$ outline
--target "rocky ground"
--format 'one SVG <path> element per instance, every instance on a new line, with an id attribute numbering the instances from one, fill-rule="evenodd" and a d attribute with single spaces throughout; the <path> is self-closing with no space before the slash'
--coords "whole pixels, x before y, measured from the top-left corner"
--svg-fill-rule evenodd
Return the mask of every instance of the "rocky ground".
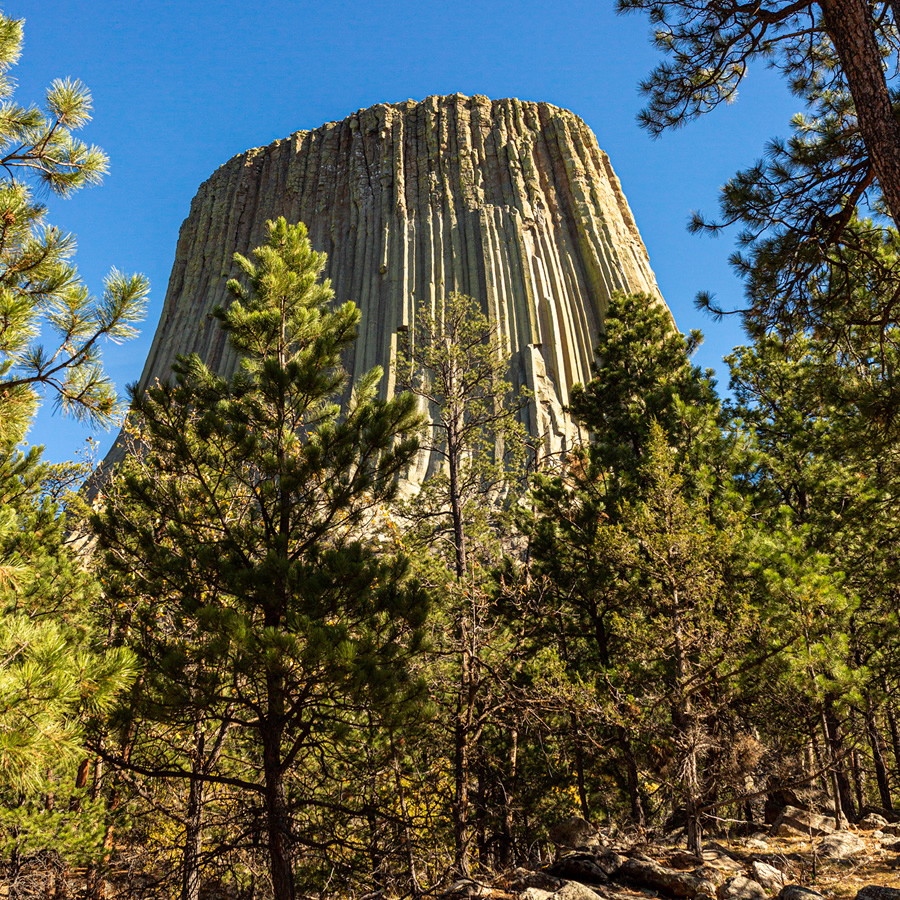
<path id="1" fill-rule="evenodd" d="M 900 900 L 900 825 L 873 814 L 847 830 L 834 830 L 833 819 L 787 806 L 771 827 L 743 838 L 709 840 L 700 859 L 675 845 L 675 838 L 660 842 L 614 839 L 579 819 L 567 820 L 550 832 L 559 849 L 556 861 L 540 870 L 517 869 L 486 881 L 461 880 L 448 893 L 453 896 L 497 900 L 634 900 L 651 897 L 708 900 L 815 900 L 822 897 L 831 900 Z"/>

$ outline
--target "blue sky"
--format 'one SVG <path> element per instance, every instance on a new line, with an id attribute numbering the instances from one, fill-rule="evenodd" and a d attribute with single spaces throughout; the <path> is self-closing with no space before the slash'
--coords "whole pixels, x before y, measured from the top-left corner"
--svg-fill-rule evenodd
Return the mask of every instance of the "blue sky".
<path id="1" fill-rule="evenodd" d="M 572 1 L 562 4 L 457 0 L 451 3 L 338 0 L 327 4 L 292 0 L 259 0 L 255 3 L 195 0 L 8 0 L 3 12 L 26 20 L 23 58 L 14 71 L 19 102 L 39 102 L 53 77 L 79 77 L 94 94 L 94 120 L 81 135 L 109 153 L 112 170 L 102 185 L 49 204 L 51 222 L 78 235 L 78 268 L 94 293 L 111 267 L 146 273 L 152 284 L 152 300 L 140 340 L 104 350 L 106 366 L 121 390 L 139 376 L 162 307 L 179 229 L 199 184 L 232 155 L 375 104 L 456 92 L 549 102 L 575 111 L 593 129 L 618 174 L 646 244 L 663 293 L 681 329 L 702 328 L 707 339 L 696 360 L 728 379 L 720 359 L 743 337 L 735 320 L 718 325 L 692 308 L 698 290 L 711 290 L 725 307 L 740 306 L 743 286 L 726 265 L 733 241 L 688 235 L 685 227 L 692 209 L 715 213 L 719 187 L 737 170 L 755 162 L 772 136 L 787 134 L 789 117 L 798 107 L 776 75 L 761 67 L 751 72 L 737 103 L 654 141 L 634 123 L 641 101 L 637 85 L 657 61 L 645 16 L 615 16 L 612 0 Z M 71 458 L 89 432 L 51 412 L 47 404 L 28 437 L 54 461 Z M 114 435 L 96 434 L 103 453 Z"/>

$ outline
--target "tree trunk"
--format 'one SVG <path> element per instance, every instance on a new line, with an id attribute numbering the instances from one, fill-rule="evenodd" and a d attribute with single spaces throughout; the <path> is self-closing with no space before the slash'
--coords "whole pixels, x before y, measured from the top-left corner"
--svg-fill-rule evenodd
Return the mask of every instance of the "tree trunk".
<path id="1" fill-rule="evenodd" d="M 840 795 L 842 812 L 848 821 L 855 821 L 854 799 L 844 763 L 844 742 L 841 726 L 834 709 L 832 697 L 827 697 L 825 706 L 832 761 Z"/>
<path id="2" fill-rule="evenodd" d="M 470 837 L 468 815 L 469 808 L 470 750 L 469 742 L 473 700 L 472 681 L 472 665 L 465 611 L 460 615 L 459 634 L 461 657 L 460 680 L 454 726 L 454 790 L 453 815 L 456 869 L 462 874 L 468 876 L 470 871 L 469 852 Z"/>
<path id="3" fill-rule="evenodd" d="M 399 758 L 396 747 L 392 741 L 392 762 L 402 823 L 402 840 L 405 851 L 410 880 L 411 894 L 413 898 L 418 898 L 421 894 L 421 890 L 416 869 L 413 842 L 413 831 L 408 812 Z"/>
<path id="4" fill-rule="evenodd" d="M 872 752 L 873 764 L 879 791 L 881 805 L 888 810 L 893 808 L 883 742 L 871 700 L 867 695 L 866 704 L 865 722 L 868 740 Z"/>
<path id="5" fill-rule="evenodd" d="M 679 593 L 677 589 L 673 593 L 672 616 L 673 646 L 676 668 L 675 696 L 672 709 L 673 725 L 677 736 L 685 750 L 684 775 L 683 787 L 687 820 L 687 850 L 702 858 L 702 826 L 699 812 L 700 796 L 699 758 L 697 748 L 697 724 L 690 696 L 685 690 L 688 674 L 688 663 L 683 644 L 683 631 Z"/>
<path id="6" fill-rule="evenodd" d="M 204 767 L 205 738 L 201 719 L 199 715 L 194 725 L 192 767 L 185 821 L 185 833 L 182 864 L 182 879 L 181 900 L 198 900 L 201 880 L 200 865 L 200 857 L 202 846 L 202 820 L 204 783 L 201 777 Z"/>
<path id="7" fill-rule="evenodd" d="M 833 743 L 829 728 L 829 720 L 823 703 L 821 710 L 821 721 L 823 732 L 826 757 L 829 771 L 832 799 L 835 809 L 835 822 L 838 829 L 844 829 L 847 825 L 847 820 L 843 811 L 842 796 L 838 775 Z"/>
<path id="8" fill-rule="evenodd" d="M 461 452 L 455 419 L 447 429 L 447 448 L 449 475 L 449 496 L 451 516 L 454 534 L 455 565 L 456 577 L 461 581 L 465 578 L 467 562 L 466 557 L 466 547 L 461 494 L 459 483 L 459 472 Z"/>
<path id="9" fill-rule="evenodd" d="M 265 784 L 265 802 L 269 856 L 269 867 L 274 900 L 295 900 L 290 841 L 290 821 L 286 801 L 281 753 L 282 747 L 284 712 L 284 690 L 282 680 L 278 675 L 270 671 L 266 676 L 267 701 L 268 715 L 260 721 L 259 728 L 263 754 L 263 768 Z"/>
<path id="10" fill-rule="evenodd" d="M 640 785 L 636 761 L 630 739 L 624 726 L 619 725 L 617 729 L 619 746 L 622 751 L 626 772 L 632 821 L 636 825 L 642 829 L 646 827 L 646 819 L 640 794 Z"/>
<path id="11" fill-rule="evenodd" d="M 855 106 L 858 124 L 887 207 L 896 225 L 900 228 L 900 126 L 894 113 L 868 3 L 864 0 L 818 0 L 823 13 L 823 22 L 842 67 Z"/>
<path id="12" fill-rule="evenodd" d="M 897 717 L 892 703 L 890 701 L 886 703 L 886 714 L 890 731 L 892 748 L 894 756 L 894 764 L 895 774 L 900 780 L 900 728 L 898 725 Z"/>
<path id="13" fill-rule="evenodd" d="M 854 746 L 850 753 L 850 765 L 853 778 L 853 785 L 857 811 L 861 810 L 866 804 L 866 773 L 861 764 L 857 738 L 860 732 L 859 719 L 855 711 L 851 709 L 849 714 L 851 731 L 853 736 Z"/>
<path id="14" fill-rule="evenodd" d="M 583 754 L 581 738 L 581 727 L 577 714 L 574 710 L 571 714 L 574 752 L 575 759 L 577 786 L 582 815 L 585 820 L 590 820 L 590 810 L 587 796 Z"/>
<path id="15" fill-rule="evenodd" d="M 518 742 L 518 729 L 512 725 L 509 734 L 508 777 L 502 786 L 504 797 L 503 839 L 500 860 L 501 868 L 506 869 L 512 866 L 513 860 L 514 834 L 514 805 L 516 793 Z"/>
<path id="16" fill-rule="evenodd" d="M 202 831 L 203 783 L 200 778 L 191 777 L 185 823 L 185 833 L 182 864 L 182 879 L 181 900 L 198 900 L 201 880 L 200 865 L 200 857 L 202 845 Z"/>

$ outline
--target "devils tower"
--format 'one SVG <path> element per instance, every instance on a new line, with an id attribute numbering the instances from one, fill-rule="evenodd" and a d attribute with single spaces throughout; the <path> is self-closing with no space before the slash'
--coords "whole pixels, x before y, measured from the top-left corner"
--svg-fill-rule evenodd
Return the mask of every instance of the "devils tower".
<path id="1" fill-rule="evenodd" d="M 362 322 L 353 357 L 344 362 L 352 376 L 380 364 L 386 373 L 381 388 L 386 397 L 394 391 L 392 368 L 398 333 L 413 324 L 417 308 L 431 307 L 442 294 L 457 291 L 476 297 L 498 326 L 512 359 L 511 381 L 535 392 L 526 425 L 553 453 L 568 446 L 575 432 L 564 410 L 572 384 L 590 380 L 594 348 L 609 296 L 614 291 L 644 291 L 659 297 L 648 256 L 618 180 L 592 132 L 575 114 L 548 104 L 456 95 L 376 106 L 233 157 L 201 185 L 182 226 L 162 315 L 139 385 L 168 377 L 175 355 L 195 352 L 224 375 L 234 370 L 236 359 L 211 313 L 227 301 L 225 286 L 235 251 L 246 254 L 264 241 L 264 223 L 279 216 L 306 223 L 313 246 L 329 255 L 327 269 L 339 302 L 352 300 L 361 308 Z"/>

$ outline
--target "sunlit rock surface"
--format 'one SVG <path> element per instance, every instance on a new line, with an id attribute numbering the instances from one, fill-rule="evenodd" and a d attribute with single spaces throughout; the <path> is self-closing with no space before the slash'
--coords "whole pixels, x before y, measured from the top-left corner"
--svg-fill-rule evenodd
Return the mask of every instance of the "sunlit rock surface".
<path id="1" fill-rule="evenodd" d="M 306 224 L 314 247 L 329 254 L 327 271 L 339 301 L 354 300 L 362 310 L 360 337 L 346 366 L 353 375 L 377 365 L 384 367 L 383 395 L 394 392 L 393 364 L 399 332 L 413 325 L 417 309 L 454 290 L 473 295 L 496 321 L 512 360 L 511 381 L 534 391 L 535 400 L 524 414 L 527 426 L 548 454 L 566 450 L 578 434 L 564 410 L 572 384 L 588 381 L 597 337 L 609 296 L 614 290 L 645 291 L 661 300 L 644 245 L 610 162 L 588 127 L 575 114 L 548 104 L 455 95 L 377 106 L 234 157 L 202 184 L 182 227 L 162 315 L 140 384 L 167 377 L 176 355 L 195 352 L 224 375 L 234 370 L 236 359 L 211 313 L 215 306 L 227 303 L 225 280 L 234 275 L 233 252 L 247 253 L 265 240 L 264 222 L 280 215 Z M 411 478 L 416 481 L 437 463 L 423 454 Z"/>

